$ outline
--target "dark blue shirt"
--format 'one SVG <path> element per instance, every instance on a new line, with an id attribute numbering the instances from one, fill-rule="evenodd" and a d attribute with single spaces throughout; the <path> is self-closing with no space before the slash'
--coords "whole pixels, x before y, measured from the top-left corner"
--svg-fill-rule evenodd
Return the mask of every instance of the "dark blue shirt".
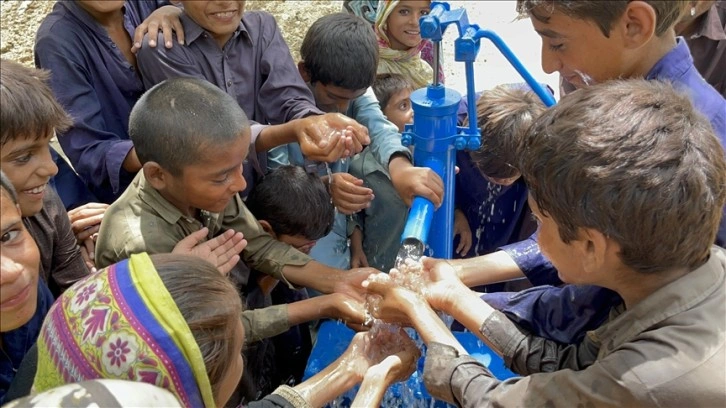
<path id="1" fill-rule="evenodd" d="M 496 306 L 515 321 L 528 328 L 537 336 L 546 337 L 565 343 L 574 343 L 581 339 L 588 328 L 596 327 L 607 317 L 611 305 L 618 303 L 620 299 L 616 293 L 600 287 L 585 285 L 566 285 L 562 287 L 550 287 L 531 291 L 515 296 L 508 294 L 485 294 L 482 299 Z M 723 147 L 726 146 L 726 100 L 703 79 L 695 67 L 687 45 L 682 38 L 678 38 L 677 45 L 654 66 L 645 79 L 667 81 L 690 96 L 696 109 L 704 115 L 710 122 Z M 502 248 L 511 256 L 530 281 L 536 285 L 558 285 L 562 283 L 552 265 L 542 256 L 534 236 L 522 242 L 506 246 Z M 724 212 L 716 239 L 716 244 L 723 247 L 726 243 L 726 208 Z"/>
<path id="2" fill-rule="evenodd" d="M 0 404 L 3 404 L 5 395 L 10 385 L 23 358 L 31 347 L 35 344 L 45 317 L 47 313 L 54 301 L 53 296 L 43 280 L 39 278 L 38 283 L 37 308 L 35 313 L 31 319 L 24 325 L 16 329 L 0 334 L 2 341 L 2 352 L 0 352 Z"/>
<path id="3" fill-rule="evenodd" d="M 145 89 L 134 66 L 130 64 L 108 35 L 105 29 L 74 1 L 56 2 L 52 11 L 43 21 L 36 35 L 35 48 L 35 65 L 51 71 L 50 85 L 56 97 L 74 119 L 74 127 L 57 137 L 65 153 L 80 176 L 87 184 L 94 195 L 103 202 L 110 203 L 122 193 L 134 176 L 123 169 L 122 164 L 132 145 L 128 135 L 128 122 L 130 111 Z M 135 28 L 159 6 L 166 3 L 161 1 L 128 0 L 124 9 L 124 26 L 132 37 Z"/>

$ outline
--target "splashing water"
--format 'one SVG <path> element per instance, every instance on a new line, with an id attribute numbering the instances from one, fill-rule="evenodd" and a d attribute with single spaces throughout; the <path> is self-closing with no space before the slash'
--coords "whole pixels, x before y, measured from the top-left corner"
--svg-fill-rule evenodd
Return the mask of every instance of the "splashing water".
<path id="1" fill-rule="evenodd" d="M 574 70 L 575 74 L 577 74 L 585 85 L 588 86 L 592 85 L 596 83 L 594 79 L 589 75 L 585 73 L 578 70 Z"/>

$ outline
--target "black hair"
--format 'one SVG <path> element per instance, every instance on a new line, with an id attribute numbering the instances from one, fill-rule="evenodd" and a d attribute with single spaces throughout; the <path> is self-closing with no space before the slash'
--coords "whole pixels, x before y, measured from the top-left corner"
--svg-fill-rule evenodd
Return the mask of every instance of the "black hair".
<path id="1" fill-rule="evenodd" d="M 158 163 L 161 167 L 175 175 L 180 175 L 184 168 L 195 163 L 204 158 L 203 153 L 209 145 L 218 147 L 238 140 L 249 128 L 248 119 L 236 100 L 217 87 L 207 81 L 193 78 L 173 78 L 158 84 L 143 94 L 132 110 L 129 121 L 129 134 L 141 164 L 151 161 Z"/>
<path id="2" fill-rule="evenodd" d="M 377 68 L 379 51 L 375 34 L 370 24 L 361 18 L 347 13 L 334 13 L 320 18 L 309 28 L 303 40 L 300 51 L 304 66 L 311 76 L 310 83 L 319 82 L 324 85 L 331 84 L 349 90 L 357 90 L 369 88 L 375 79 Z"/>
<path id="3" fill-rule="evenodd" d="M 386 108 L 389 102 L 391 97 L 401 90 L 407 89 L 414 90 L 412 82 L 406 77 L 400 74 L 390 73 L 386 73 L 377 75 L 372 87 L 375 95 L 379 102 L 381 109 L 382 110 Z"/>
<path id="4" fill-rule="evenodd" d="M 330 196 L 323 183 L 318 176 L 306 172 L 302 167 L 294 166 L 282 166 L 270 172 L 258 183 L 254 186 L 247 198 L 246 205 L 253 215 L 259 220 L 264 220 L 268 222 L 275 234 L 296 235 L 303 235 L 306 239 L 315 240 L 322 238 L 332 230 L 334 218 L 334 208 Z"/>

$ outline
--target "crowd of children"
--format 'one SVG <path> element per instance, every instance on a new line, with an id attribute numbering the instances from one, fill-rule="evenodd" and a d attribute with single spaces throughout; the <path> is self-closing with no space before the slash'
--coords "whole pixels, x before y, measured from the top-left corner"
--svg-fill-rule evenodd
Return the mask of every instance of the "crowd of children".
<path id="1" fill-rule="evenodd" d="M 444 77 L 418 27 L 419 18 L 429 13 L 431 1 L 345 1 L 344 12 L 324 16 L 307 29 L 296 65 L 272 15 L 244 9 L 245 1 L 72 1 L 57 2 L 36 33 L 35 70 L 7 60 L 0 61 L 0 248 L 0 402 L 19 406 L 66 405 L 72 398 L 99 405 L 135 405 L 134 394 L 149 395 L 144 405 L 287 407 L 321 406 L 360 383 L 353 406 L 378 406 L 386 389 L 414 372 L 420 352 L 405 331 L 364 330 L 370 316 L 413 327 L 427 346 L 422 379 L 432 396 L 459 406 L 572 405 L 723 406 L 726 402 L 725 352 L 726 276 L 726 101 L 723 95 L 725 19 L 722 1 L 575 1 L 517 0 L 516 7 L 542 38 L 542 69 L 560 74 L 563 98 L 549 110 L 525 84 L 506 84 L 476 94 L 482 148 L 457 152 L 454 229 L 455 260 L 423 258 L 426 291 L 419 294 L 396 284 L 394 264 L 409 205 L 416 195 L 441 205 L 445 186 L 433 170 L 415 166 L 399 135 L 413 119 L 411 92 Z M 359 331 L 339 360 L 303 382 L 303 372 L 313 345 L 313 321 L 338 318 Z M 465 351 L 436 313 L 443 310 L 489 345 L 519 377 L 501 382 Z M 368 295 L 381 296 L 380 307 L 366 311 Z M 69 163 L 50 147 L 56 134 Z M 460 109 L 459 124 L 467 124 L 465 100 Z M 500 283 L 516 278 L 530 287 Z"/>

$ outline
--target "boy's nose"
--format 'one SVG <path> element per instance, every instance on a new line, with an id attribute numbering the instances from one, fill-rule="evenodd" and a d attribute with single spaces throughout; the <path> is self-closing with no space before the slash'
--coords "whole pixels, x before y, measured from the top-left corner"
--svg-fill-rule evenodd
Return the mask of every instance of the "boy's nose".
<path id="1" fill-rule="evenodd" d="M 58 168 L 53 159 L 50 152 L 50 147 L 47 149 L 39 155 L 40 164 L 37 171 L 38 174 L 44 177 L 51 177 L 55 176 L 58 172 Z"/>
<path id="2" fill-rule="evenodd" d="M 231 184 L 230 185 L 231 189 L 233 189 L 235 193 L 243 191 L 247 186 L 243 171 L 245 165 L 241 165 L 239 173 L 235 173 L 235 178 Z"/>
<path id="3" fill-rule="evenodd" d="M 543 43 L 542 45 L 541 60 L 542 68 L 545 73 L 550 74 L 559 71 L 561 68 L 561 63 L 558 57 L 550 50 L 548 46 Z"/>

